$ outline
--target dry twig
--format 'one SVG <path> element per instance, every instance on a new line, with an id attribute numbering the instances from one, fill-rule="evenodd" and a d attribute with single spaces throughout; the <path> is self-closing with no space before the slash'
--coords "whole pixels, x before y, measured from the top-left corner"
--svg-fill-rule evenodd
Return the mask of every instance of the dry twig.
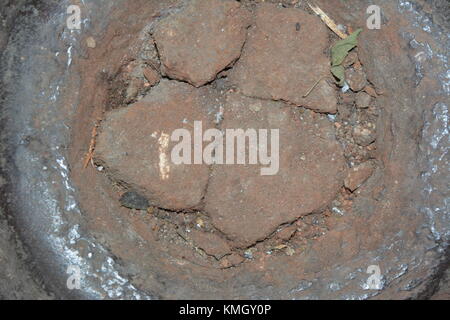
<path id="1" fill-rule="evenodd" d="M 304 96 L 303 94 L 303 98 L 307 98 L 311 93 L 323 79 L 327 78 L 327 76 L 324 76 L 322 77 L 318 80 L 317 81 L 308 91 Z"/>
<path id="2" fill-rule="evenodd" d="M 321 8 L 316 5 L 312 5 L 308 2 L 307 1 L 308 6 L 319 16 L 326 25 L 342 39 L 344 39 L 348 36 L 343 31 L 339 30 L 338 26 L 337 25 Z"/>
<path id="3" fill-rule="evenodd" d="M 98 128 L 101 122 L 100 118 L 99 120 L 98 118 L 92 130 L 90 143 L 88 152 L 86 155 L 84 163 L 84 168 L 86 169 L 91 161 L 92 164 L 93 155 L 95 150 L 96 140 L 98 133 Z"/>

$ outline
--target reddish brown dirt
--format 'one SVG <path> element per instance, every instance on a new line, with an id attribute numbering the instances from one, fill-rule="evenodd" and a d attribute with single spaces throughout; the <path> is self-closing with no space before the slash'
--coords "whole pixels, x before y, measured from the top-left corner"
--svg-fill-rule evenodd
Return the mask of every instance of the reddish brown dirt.
<path id="1" fill-rule="evenodd" d="M 243 9 L 237 1 L 203 0 L 193 0 L 178 13 L 172 15 L 158 24 L 154 32 L 154 37 L 162 62 L 162 72 L 173 79 L 187 81 L 197 87 L 213 81 L 218 73 L 238 59 L 245 41 L 247 28 L 250 24 L 250 16 L 247 10 Z"/>
<path id="2" fill-rule="evenodd" d="M 266 166 L 222 165 L 214 166 L 207 193 L 205 211 L 209 213 L 214 224 L 240 247 L 247 247 L 270 236 L 280 225 L 291 223 L 300 217 L 325 208 L 335 197 L 343 183 L 345 168 L 343 150 L 336 140 L 333 126 L 326 117 L 307 111 L 303 112 L 280 103 L 247 98 L 237 94 L 230 94 L 225 105 L 224 121 L 221 130 L 240 128 L 245 129 L 279 129 L 280 143 L 279 169 L 272 175 L 261 175 L 261 169 Z"/>
<path id="3" fill-rule="evenodd" d="M 325 53 L 329 46 L 327 28 L 318 17 L 306 13 L 297 9 L 287 9 L 271 4 L 263 4 L 256 9 L 254 26 L 250 29 L 247 42 L 240 60 L 230 74 L 231 81 L 239 87 L 244 95 L 254 97 L 284 101 L 299 106 L 307 107 L 320 112 L 335 113 L 337 104 L 335 91 L 326 80 L 329 76 L 329 58 Z M 320 80 L 316 88 L 305 98 L 309 91 Z"/>
<path id="4" fill-rule="evenodd" d="M 73 179 L 79 191 L 79 199 L 90 223 L 89 228 L 125 266 L 136 286 L 165 298 L 241 298 L 256 297 L 261 294 L 284 298 L 296 297 L 301 294 L 298 284 L 302 281 L 315 281 L 318 277 L 329 278 L 342 272 L 351 272 L 351 268 L 333 268 L 361 258 L 363 267 L 373 261 L 364 261 L 364 252 L 379 248 L 385 239 L 394 237 L 402 227 L 409 235 L 409 241 L 414 242 L 414 228 L 419 216 L 401 214 L 400 207 L 407 207 L 410 187 L 415 177 L 406 176 L 405 165 L 414 165 L 414 144 L 410 141 L 418 138 L 417 113 L 408 111 L 406 117 L 394 117 L 402 100 L 408 98 L 409 61 L 405 61 L 397 31 L 403 21 L 394 22 L 382 33 L 363 33 L 358 53 L 369 82 L 382 95 L 362 108 L 355 108 L 356 93 L 338 94 L 333 88 L 328 96 L 330 109 L 324 110 L 318 105 L 305 103 L 309 108 L 322 112 L 334 112 L 334 97 L 338 97 L 338 113 L 334 125 L 348 165 L 353 166 L 372 160 L 376 165 L 373 175 L 353 193 L 342 187 L 338 195 L 332 201 L 342 179 L 333 179 L 342 171 L 331 164 L 329 159 L 317 159 L 321 170 L 329 170 L 331 184 L 326 195 L 319 195 L 302 214 L 292 215 L 292 209 L 303 194 L 284 207 L 288 211 L 279 213 L 270 208 L 260 216 L 266 218 L 271 211 L 277 218 L 275 222 L 249 220 L 244 228 L 218 230 L 212 210 L 172 213 L 155 207 L 148 212 L 131 210 L 121 207 L 118 199 L 124 191 L 124 185 L 114 186 L 108 176 L 91 166 L 84 170 L 82 161 L 89 145 L 92 128 L 97 118 L 106 119 L 105 110 L 125 107 L 129 101 L 127 93 L 133 78 L 127 74 L 127 66 L 133 61 L 143 62 L 138 57 L 142 50 L 141 40 L 137 36 L 146 25 L 161 18 L 164 9 L 177 7 L 180 1 L 168 1 L 158 4 L 137 0 L 125 10 L 116 13 L 115 21 L 97 42 L 97 47 L 88 50 L 89 57 L 79 62 L 82 84 L 78 117 L 74 122 L 70 161 Z M 297 72 L 293 80 L 286 79 L 287 75 L 292 75 L 289 63 L 283 64 L 283 58 L 291 62 L 290 51 L 282 52 L 276 65 L 268 62 L 269 67 L 277 66 L 277 72 L 265 75 L 286 84 L 287 93 L 252 95 L 303 104 L 303 100 L 291 95 L 294 87 L 301 93 L 324 73 L 326 56 L 321 52 L 329 46 L 321 35 L 321 43 L 312 48 L 321 48 L 315 57 L 299 56 L 307 63 L 320 65 L 320 72 L 310 70 L 314 75 L 300 81 Z M 281 44 L 289 45 L 292 34 L 297 34 L 295 26 L 299 19 L 310 20 L 320 33 L 327 32 L 317 19 L 302 11 L 293 16 L 287 15 L 290 22 L 285 38 L 280 38 Z M 349 19 L 345 14 L 347 8 L 333 5 L 326 1 L 319 1 L 324 11 L 336 13 L 335 19 L 349 25 L 363 25 L 364 17 Z M 255 239 L 268 238 L 247 248 L 227 248 L 228 232 L 243 238 L 247 231 L 251 236 L 240 244 L 251 244 Z M 405 83 L 384 78 L 384 70 L 394 69 L 405 76 Z M 210 84 L 213 89 L 226 91 L 232 87 L 226 78 Z M 140 89 L 131 95 L 133 102 L 150 90 L 145 81 L 136 86 Z M 430 79 L 425 79 L 419 89 L 425 91 L 437 85 Z M 289 197 L 295 197 L 295 188 L 309 188 L 303 184 L 289 184 Z M 399 298 L 409 293 L 386 290 L 383 297 L 394 295 Z M 228 199 L 224 207 L 238 210 L 242 207 Z M 391 95 L 387 88 L 402 89 L 403 95 L 396 97 Z M 264 227 L 262 232 L 251 233 L 252 222 Z M 144 60 L 160 74 L 159 64 L 150 59 Z M 243 52 L 242 65 L 248 58 L 248 52 L 259 52 L 254 48 Z M 392 251 L 385 253 L 385 259 L 398 259 Z M 248 83 L 236 75 L 238 88 Z M 277 23 L 268 34 L 282 32 Z M 324 116 L 310 113 L 319 124 Z M 376 61 L 383 61 L 384 68 L 375 68 Z M 100 152 L 109 143 L 99 141 Z M 283 187 L 281 181 L 275 181 L 274 189 Z M 270 84 L 263 81 L 261 85 L 270 91 Z M 310 27 L 306 24 L 301 26 L 300 34 Z M 357 285 L 343 289 L 351 291 L 361 287 Z M 293 128 L 288 129 L 294 136 L 300 134 Z M 136 182 L 137 186 L 143 187 L 148 182 Z M 236 219 L 243 212 L 232 212 Z M 333 141 L 329 141 L 332 149 L 337 151 Z M 304 174 L 295 170 L 286 174 Z M 215 182 L 217 191 L 222 181 Z M 133 17 L 133 23 L 128 23 L 128 17 Z M 402 281 L 412 281 L 407 275 Z M 216 245 L 207 247 L 218 238 Z M 322 142 L 310 147 L 324 146 Z M 398 59 L 394 65 L 390 57 Z M 222 188 L 232 186 L 225 182 Z M 371 45 L 378 43 L 376 51 Z M 361 89 L 354 84 L 354 91 Z M 314 122 L 306 122 L 308 128 Z M 328 180 L 322 180 L 324 188 Z M 384 52 L 386 56 L 375 56 Z M 277 73 L 283 67 L 285 72 Z M 126 177 L 122 180 L 135 180 Z"/>
<path id="5" fill-rule="evenodd" d="M 171 151 L 176 144 L 170 140 L 173 131 L 179 129 L 188 129 L 192 134 L 194 121 L 201 121 L 206 128 L 214 128 L 214 120 L 212 115 L 208 116 L 208 110 L 207 105 L 209 100 L 214 100 L 214 94 L 208 94 L 208 90 L 198 90 L 187 84 L 168 81 L 164 80 L 148 94 L 145 98 L 126 108 L 118 109 L 108 113 L 102 124 L 102 131 L 97 141 L 95 156 L 95 163 L 105 168 L 108 175 L 119 184 L 140 192 L 148 198 L 154 206 L 172 210 L 178 210 L 198 208 L 204 195 L 209 176 L 209 169 L 207 165 L 176 165 L 171 162 Z"/>

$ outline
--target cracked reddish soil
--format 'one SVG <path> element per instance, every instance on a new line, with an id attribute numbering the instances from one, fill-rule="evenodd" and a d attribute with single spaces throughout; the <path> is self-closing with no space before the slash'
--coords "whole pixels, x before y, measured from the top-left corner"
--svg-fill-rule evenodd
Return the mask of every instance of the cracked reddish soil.
<path id="1" fill-rule="evenodd" d="M 301 8 L 283 8 L 275 4 L 211 0 L 190 1 L 188 6 L 174 0 L 163 4 L 136 4 L 117 14 L 118 22 L 135 12 L 139 18 L 124 31 L 122 25 L 113 25 L 80 65 L 83 83 L 79 122 L 75 127 L 71 154 L 72 176 L 80 191 L 80 199 L 88 216 L 91 228 L 119 259 L 132 267 L 131 277 L 135 285 L 167 298 L 186 297 L 209 298 L 208 292 L 216 292 L 216 297 L 239 298 L 236 288 L 251 283 L 264 287 L 279 288 L 278 297 L 286 297 L 285 290 L 301 279 L 309 279 L 333 265 L 354 259 L 364 250 L 376 248 L 385 234 L 395 230 L 378 223 L 393 211 L 387 206 L 375 210 L 379 200 L 386 197 L 382 162 L 386 160 L 386 154 L 378 150 L 380 99 L 375 93 L 381 87 L 366 50 L 354 49 L 346 66 L 353 90 L 341 93 L 329 73 L 329 49 L 337 39 L 316 16 Z M 166 174 L 162 179 L 159 165 L 161 140 L 175 129 L 184 128 L 192 131 L 192 123 L 199 120 L 211 128 L 280 129 L 280 172 L 274 176 L 260 176 L 260 166 L 192 165 L 169 165 Z M 129 209 L 121 206 L 119 198 L 130 190 L 148 198 L 151 205 L 147 211 Z M 91 138 L 90 133 L 96 119 L 102 119 L 92 164 L 84 171 L 82 162 Z M 402 173 L 397 167 L 388 167 L 390 180 Z M 305 94 L 318 79 L 322 79 L 306 99 Z M 383 142 L 388 145 L 393 138 L 385 135 Z M 167 143 L 167 151 L 173 147 L 173 143 Z M 401 196 L 393 191 L 393 200 Z M 371 74 L 366 76 L 366 64 Z M 379 210 L 379 215 L 370 215 Z"/>

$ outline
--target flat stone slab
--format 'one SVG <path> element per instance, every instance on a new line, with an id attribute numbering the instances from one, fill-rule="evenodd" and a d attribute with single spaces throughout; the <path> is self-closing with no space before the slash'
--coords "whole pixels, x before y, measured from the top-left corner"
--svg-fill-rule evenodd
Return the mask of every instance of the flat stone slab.
<path id="1" fill-rule="evenodd" d="M 171 78 L 186 81 L 197 87 L 201 86 L 215 79 L 216 75 L 239 58 L 244 43 L 246 38 L 247 28 L 250 24 L 250 13 L 240 6 L 239 2 L 228 0 L 191 0 L 181 11 L 166 18 L 157 25 L 153 35 L 159 52 L 162 64 L 162 72 Z"/>
<path id="2" fill-rule="evenodd" d="M 250 31 L 241 58 L 230 73 L 230 79 L 241 91 L 244 95 L 266 99 L 281 100 L 299 106 L 303 106 L 319 112 L 330 113 L 337 113 L 337 101 L 335 89 L 329 85 L 325 79 L 321 80 L 315 88 L 307 98 L 303 98 L 318 80 L 330 75 L 330 59 L 325 53 L 329 46 L 328 33 L 326 27 L 319 18 L 294 8 L 282 8 L 272 4 L 262 4 L 257 8 L 255 25 Z"/>
<path id="3" fill-rule="evenodd" d="M 286 223 L 325 207 L 333 200 L 342 186 L 345 175 L 345 163 L 342 148 L 336 140 L 333 126 L 326 117 L 307 110 L 303 113 L 299 110 L 278 102 L 250 98 L 237 94 L 229 94 L 225 105 L 224 120 L 221 127 L 223 132 L 227 129 L 279 129 L 280 154 L 278 174 L 270 176 L 261 176 L 261 169 L 266 165 L 214 165 L 205 200 L 205 210 L 210 216 L 214 225 L 232 240 L 234 246 L 245 247 L 265 238 L 277 229 L 281 224 Z"/>
<path id="4" fill-rule="evenodd" d="M 209 174 L 209 169 L 207 165 L 175 165 L 171 158 L 171 149 L 178 143 L 170 141 L 171 135 L 174 130 L 183 128 L 189 130 L 193 136 L 193 121 L 202 121 L 205 126 L 214 127 L 213 118 L 207 115 L 212 113 L 208 108 L 207 102 L 211 99 L 207 90 L 199 90 L 185 83 L 163 80 L 142 100 L 126 108 L 115 110 L 108 113 L 106 119 L 102 124 L 101 131 L 97 140 L 95 155 L 95 162 L 105 167 L 109 175 L 115 180 L 126 185 L 150 199 L 152 205 L 172 210 L 196 208 L 199 204 L 205 192 Z"/>

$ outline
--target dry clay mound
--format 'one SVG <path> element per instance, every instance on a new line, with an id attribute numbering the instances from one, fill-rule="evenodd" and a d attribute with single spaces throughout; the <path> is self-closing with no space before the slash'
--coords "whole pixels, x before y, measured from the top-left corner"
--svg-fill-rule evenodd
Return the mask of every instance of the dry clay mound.
<path id="1" fill-rule="evenodd" d="M 336 139 L 333 125 L 323 113 L 336 113 L 336 92 L 327 81 L 322 81 L 307 98 L 302 98 L 311 86 L 329 73 L 329 60 L 324 52 L 328 44 L 327 31 L 319 19 L 296 9 L 287 9 L 267 4 L 257 8 L 252 27 L 250 14 L 235 1 L 198 0 L 190 2 L 183 10 L 164 19 L 155 27 L 154 37 L 162 65 L 162 73 L 166 77 L 141 100 L 128 107 L 109 112 L 103 124 L 97 143 L 95 161 L 105 167 L 113 179 L 145 196 L 154 206 L 172 211 L 203 210 L 234 247 L 247 247 L 267 237 L 282 225 L 324 208 L 333 200 L 344 183 L 345 163 L 342 148 Z M 176 143 L 170 139 L 175 129 L 187 129 L 194 138 L 194 121 L 202 121 L 203 130 L 215 128 L 224 132 L 228 129 L 279 129 L 279 167 L 275 175 L 261 175 L 261 169 L 268 165 L 236 165 L 214 164 L 173 164 L 171 152 Z M 229 82 L 238 90 L 217 90 L 207 84 L 216 79 L 218 74 L 228 67 Z M 314 111 L 299 110 L 298 105 Z"/>

